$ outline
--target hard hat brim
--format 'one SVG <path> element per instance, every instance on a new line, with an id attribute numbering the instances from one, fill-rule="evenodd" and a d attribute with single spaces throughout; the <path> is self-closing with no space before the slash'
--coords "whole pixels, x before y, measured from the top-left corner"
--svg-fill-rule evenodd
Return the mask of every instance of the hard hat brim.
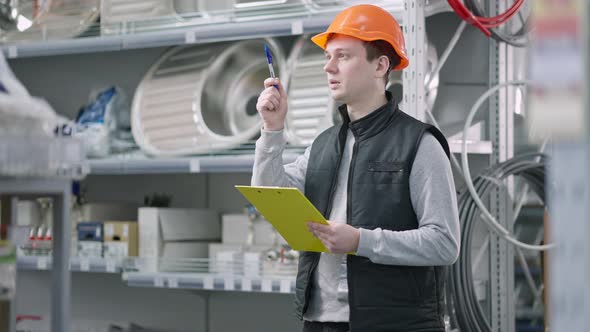
<path id="1" fill-rule="evenodd" d="M 393 47 L 397 54 L 400 58 L 400 63 L 392 70 L 401 70 L 405 68 L 409 65 L 409 60 L 403 51 L 401 50 L 393 43 L 379 35 L 371 36 L 359 36 L 359 33 L 353 31 L 349 32 L 340 30 L 342 31 L 336 32 L 332 32 L 328 31 L 320 33 L 312 37 L 311 40 L 318 46 L 324 50 L 326 49 L 326 45 L 329 38 L 331 34 L 337 34 L 349 36 L 361 40 L 366 41 L 370 41 L 383 40 L 389 43 Z"/>

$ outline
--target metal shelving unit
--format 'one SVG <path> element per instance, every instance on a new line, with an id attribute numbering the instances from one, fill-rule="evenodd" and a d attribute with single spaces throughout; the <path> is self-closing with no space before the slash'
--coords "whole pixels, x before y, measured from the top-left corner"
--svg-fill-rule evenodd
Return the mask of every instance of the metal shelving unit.
<path id="1" fill-rule="evenodd" d="M 71 257 L 69 261 L 69 268 L 71 272 L 89 272 L 112 273 L 120 273 L 122 270 L 120 259 L 114 259 L 94 257 Z M 52 258 L 48 256 L 27 256 L 19 255 L 17 258 L 17 269 L 22 270 L 39 271 L 52 269 Z"/>
<path id="2" fill-rule="evenodd" d="M 120 274 L 128 286 L 135 287 L 147 287 L 220 291 L 262 292 L 267 293 L 294 293 L 295 285 L 295 276 L 286 276 L 267 275 L 249 278 L 239 274 L 192 273 L 156 272 L 125 272 L 125 267 L 124 259 L 112 259 L 96 257 L 70 257 L 69 268 L 71 272 L 94 273 L 107 273 Z M 20 255 L 17 259 L 17 266 L 18 270 L 39 271 L 52 270 L 52 258 L 48 256 L 26 256 Z M 134 258 L 126 258 L 125 260 L 134 260 Z"/>
<path id="3" fill-rule="evenodd" d="M 248 154 L 222 155 L 214 155 L 188 157 L 170 158 L 150 158 L 143 156 L 134 156 L 124 155 L 101 159 L 90 159 L 88 162 L 90 168 L 89 173 L 94 175 L 155 174 L 182 173 L 230 173 L 251 172 L 254 162 L 253 150 Z M 467 146 L 469 154 L 474 154 L 489 155 L 492 151 L 492 143 L 489 141 L 470 141 Z M 286 164 L 293 161 L 303 152 L 293 152 L 284 152 L 283 159 Z M 450 148 L 453 153 L 461 153 L 461 141 L 449 141 Z"/>
<path id="4" fill-rule="evenodd" d="M 0 193 L 9 197 L 28 196 L 49 196 L 53 198 L 54 202 L 53 208 L 54 222 L 53 228 L 54 244 L 52 255 L 53 264 L 52 269 L 51 293 L 52 297 L 51 312 L 51 331 L 69 332 L 70 312 L 70 275 L 69 266 L 70 232 L 69 203 L 71 199 L 71 179 L 42 179 L 0 178 Z M 11 218 L 14 225 L 15 213 L 16 209 L 11 209 Z M 10 325 L 14 324 L 13 318 Z"/>
<path id="5" fill-rule="evenodd" d="M 515 332 L 514 279 L 514 262 L 515 252 L 513 246 L 497 235 L 491 233 L 490 238 L 490 307 L 490 323 L 492 331 L 502 331 Z M 494 164 L 508 160 L 514 156 L 514 137 L 512 128 L 514 127 L 510 98 L 505 90 L 501 90 L 496 96 L 489 99 L 491 139 L 496 148 L 491 155 L 490 162 Z M 511 64 L 513 50 L 505 44 L 490 39 L 489 57 L 490 65 L 489 85 L 493 86 L 511 80 L 514 75 Z M 509 230 L 513 232 L 513 211 L 510 196 L 506 191 L 498 189 L 491 193 L 490 210 L 500 223 Z M 507 4 L 490 1 L 488 5 L 490 13 L 495 14 L 507 9 Z M 507 184 L 509 192 L 514 192 L 514 182 L 510 180 Z"/>
<path id="6" fill-rule="evenodd" d="M 33 57 L 55 55 L 90 53 L 109 51 L 116 51 L 188 44 L 198 44 L 221 41 L 257 38 L 258 37 L 298 35 L 309 33 L 319 32 L 327 27 L 334 17 L 326 15 L 319 17 L 297 17 L 284 19 L 246 22 L 237 22 L 196 26 L 163 31 L 149 32 L 134 34 L 110 36 L 98 36 L 52 41 L 43 41 L 24 43 L 10 43 L 2 46 L 2 50 L 8 58 Z"/>
<path id="7" fill-rule="evenodd" d="M 245 154 L 243 155 L 196 156 L 195 157 L 175 158 L 147 158 L 143 157 L 137 158 L 116 157 L 105 159 L 101 159 L 89 160 L 90 170 L 90 174 L 104 175 L 109 174 L 148 174 L 157 173 L 161 174 L 166 173 L 209 173 L 232 172 L 251 172 L 254 162 L 254 154 Z M 284 162 L 290 162 L 295 160 L 299 154 L 297 153 L 287 153 L 283 155 Z"/>
<path id="8" fill-rule="evenodd" d="M 212 291 L 231 291 L 252 292 L 275 293 L 281 293 L 285 294 L 294 293 L 295 289 L 295 277 L 264 277 L 248 278 L 238 275 L 224 276 L 202 273 L 157 273 L 135 272 L 123 273 L 123 278 L 129 286 L 136 287 L 155 287 L 160 288 L 183 289 L 205 290 Z"/>
<path id="9" fill-rule="evenodd" d="M 19 257 L 17 263 L 19 269 L 32 270 L 44 270 L 53 268 L 52 297 L 52 331 L 68 331 L 67 323 L 70 315 L 69 295 L 70 289 L 70 271 L 121 273 L 128 286 L 217 291 L 233 291 L 293 294 L 295 278 L 245 278 L 241 276 L 220 276 L 211 274 L 123 272 L 122 265 L 99 259 L 68 258 L 69 246 L 69 222 L 65 202 L 69 201 L 70 189 L 62 183 L 58 191 L 44 192 L 60 196 L 55 209 L 64 208 L 62 212 L 56 212 L 56 220 L 63 219 L 63 224 L 56 225 L 53 259 L 42 257 Z M 5 44 L 0 47 L 8 58 L 18 58 L 116 51 L 166 46 L 195 44 L 262 37 L 298 35 L 323 31 L 329 24 L 335 14 L 326 14 L 321 16 L 309 15 L 261 21 L 241 22 L 192 26 L 171 30 L 112 36 L 95 36 L 65 40 Z M 89 174 L 106 175 L 181 173 L 214 173 L 251 172 L 255 156 L 246 154 L 196 156 L 179 158 L 152 158 L 133 156 L 115 156 L 110 158 L 89 160 Z M 405 5 L 402 11 L 393 13 L 405 30 L 408 53 L 412 64 L 403 75 L 404 93 L 404 111 L 425 121 L 425 104 L 424 77 L 426 69 L 419 60 L 426 55 L 417 47 L 425 42 L 425 18 L 430 15 L 448 10 L 445 0 L 395 0 Z M 490 141 L 474 141 L 468 143 L 468 152 L 472 154 L 492 155 L 494 143 Z M 449 141 L 451 151 L 458 154 L 461 150 L 461 141 Z M 285 162 L 294 161 L 300 152 L 287 152 L 283 157 Z M 0 179 L 0 192 L 12 187 L 5 187 Z"/>
<path id="10" fill-rule="evenodd" d="M 2 50 L 8 58 L 33 57 L 55 55 L 87 53 L 136 49 L 187 44 L 196 44 L 231 40 L 248 39 L 260 37 L 298 35 L 319 32 L 325 30 L 339 10 L 336 6 L 335 9 L 323 10 L 317 13 L 308 9 L 303 9 L 296 13 L 276 19 L 263 19 L 257 20 L 255 16 L 250 17 L 245 21 L 228 20 L 217 23 L 203 24 L 191 24 L 190 20 L 179 28 L 167 28 L 157 32 L 157 25 L 153 25 L 148 32 L 129 32 L 118 35 L 92 36 L 63 40 L 41 41 L 7 43 L 2 46 Z M 424 6 L 424 0 L 414 1 L 409 2 L 419 4 L 420 7 L 409 6 L 416 12 L 421 12 L 421 17 L 451 10 L 445 0 L 430 0 Z M 399 8 L 392 13 L 401 24 L 407 22 L 411 25 L 418 16 L 408 17 L 405 13 L 413 10 L 403 11 L 406 0 L 396 0 L 386 4 L 391 8 Z M 94 26 L 91 30 L 100 30 L 99 26 Z"/>

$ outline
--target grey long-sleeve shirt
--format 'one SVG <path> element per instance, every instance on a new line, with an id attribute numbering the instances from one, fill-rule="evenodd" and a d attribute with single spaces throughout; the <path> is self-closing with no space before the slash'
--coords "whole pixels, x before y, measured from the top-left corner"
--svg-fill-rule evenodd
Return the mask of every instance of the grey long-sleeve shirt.
<path id="1" fill-rule="evenodd" d="M 360 239 L 357 255 L 366 257 L 375 263 L 393 265 L 433 266 L 453 264 L 458 257 L 460 240 L 456 194 L 450 164 L 439 142 L 430 134 L 425 134 L 419 146 L 410 176 L 410 193 L 412 204 L 417 216 L 419 225 L 418 229 L 398 232 L 379 229 L 369 230 L 360 228 Z M 322 253 L 319 264 L 312 280 L 315 291 L 312 292 L 310 304 L 304 318 L 310 321 L 328 321 L 335 322 L 348 321 L 349 312 L 347 294 L 345 255 Z M 252 185 L 261 186 L 272 186 L 295 187 L 304 192 L 305 178 L 310 147 L 292 163 L 283 166 L 282 155 L 286 142 L 282 131 L 268 131 L 262 130 L 261 137 L 256 143 L 255 161 L 253 170 Z M 332 222 L 346 222 L 346 190 L 354 138 L 349 130 L 338 178 L 336 193 L 333 198 L 333 208 L 329 218 Z"/>

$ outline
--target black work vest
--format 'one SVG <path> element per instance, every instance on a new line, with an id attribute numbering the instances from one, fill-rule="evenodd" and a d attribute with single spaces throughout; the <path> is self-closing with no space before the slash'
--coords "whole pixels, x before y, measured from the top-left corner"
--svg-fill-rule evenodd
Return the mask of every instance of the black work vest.
<path id="1" fill-rule="evenodd" d="M 348 128 L 352 130 L 355 140 L 348 177 L 347 200 L 347 223 L 355 227 L 401 231 L 417 229 L 419 224 L 410 199 L 409 177 L 418 147 L 425 132 L 429 131 L 441 144 L 449 156 L 449 147 L 444 135 L 434 127 L 419 121 L 399 110 L 388 93 L 388 103 L 361 119 L 350 122 L 345 106 L 340 109 L 344 123 L 328 129 L 318 136 L 312 145 L 305 181 L 305 195 L 327 219 L 330 213 Z M 349 255 L 347 259 L 350 314 L 350 327 L 352 332 L 401 331 L 405 332 L 414 331 L 444 332 L 443 313 L 444 267 L 422 266 L 398 266 L 377 264 L 364 257 Z M 310 281 L 320 257 L 319 253 L 301 252 L 296 287 L 296 313 L 301 320 L 307 308 L 312 289 Z"/>

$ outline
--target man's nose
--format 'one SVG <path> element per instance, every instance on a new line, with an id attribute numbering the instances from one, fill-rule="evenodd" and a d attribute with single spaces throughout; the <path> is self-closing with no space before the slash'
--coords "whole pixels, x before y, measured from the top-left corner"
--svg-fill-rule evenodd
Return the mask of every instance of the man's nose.
<path id="1" fill-rule="evenodd" d="M 337 69 L 337 68 L 334 62 L 334 61 L 333 57 L 332 59 L 329 59 L 324 66 L 324 71 L 328 73 L 334 73 Z"/>

